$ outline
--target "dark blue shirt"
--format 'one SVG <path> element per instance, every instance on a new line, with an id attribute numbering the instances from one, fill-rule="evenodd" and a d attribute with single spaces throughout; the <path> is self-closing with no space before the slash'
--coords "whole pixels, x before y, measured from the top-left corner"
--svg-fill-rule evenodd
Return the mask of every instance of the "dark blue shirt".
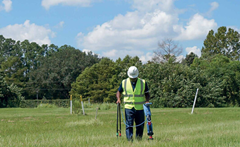
<path id="1" fill-rule="evenodd" d="M 121 94 L 123 92 L 122 83 L 121 83 L 118 89 L 118 90 Z M 147 82 L 145 82 L 145 93 L 148 93 L 149 91 L 147 84 Z M 136 82 L 131 82 L 131 83 L 133 90 L 133 92 L 136 86 Z"/>

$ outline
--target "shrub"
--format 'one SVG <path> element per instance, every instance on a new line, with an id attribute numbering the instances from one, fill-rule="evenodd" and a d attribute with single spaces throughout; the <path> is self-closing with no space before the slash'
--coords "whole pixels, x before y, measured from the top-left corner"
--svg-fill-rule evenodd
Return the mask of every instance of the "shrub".
<path id="1" fill-rule="evenodd" d="M 113 109 L 117 109 L 117 105 L 114 103 L 102 103 L 99 107 L 100 110 L 106 110 Z"/>

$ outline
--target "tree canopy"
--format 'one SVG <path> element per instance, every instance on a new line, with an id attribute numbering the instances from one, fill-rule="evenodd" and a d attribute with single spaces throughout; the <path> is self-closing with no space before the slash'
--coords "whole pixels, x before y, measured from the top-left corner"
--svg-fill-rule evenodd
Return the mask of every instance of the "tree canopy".
<path id="1" fill-rule="evenodd" d="M 240 44 L 239 40 L 240 34 L 236 31 L 230 28 L 228 30 L 226 27 L 222 26 L 221 28 L 220 26 L 215 34 L 213 30 L 209 31 L 209 32 L 205 40 L 204 41 L 204 46 L 203 46 L 201 51 L 204 58 L 210 57 L 214 55 L 220 54 L 225 56 L 233 60 L 239 60 L 240 52 Z"/>
<path id="2" fill-rule="evenodd" d="M 89 97 L 89 99 L 94 102 L 115 102 L 116 98 L 116 92 L 120 84 L 123 79 L 127 78 L 127 74 L 126 74 L 129 67 L 133 65 L 138 66 L 140 70 L 142 65 L 138 57 L 134 57 L 126 56 L 123 60 L 119 59 L 115 62 L 107 58 L 103 58 L 100 62 L 96 64 L 91 67 L 86 68 L 77 78 L 76 80 L 77 81 L 72 84 L 72 88 L 70 92 L 70 94 L 72 94 L 74 98 L 78 98 L 81 94 L 86 101 Z"/>
<path id="3" fill-rule="evenodd" d="M 177 56 L 179 56 L 182 52 L 183 49 L 182 48 L 177 42 L 170 38 L 166 38 L 168 39 L 163 39 L 162 41 L 158 43 L 158 49 L 154 50 L 154 55 L 152 59 L 154 62 L 161 63 L 167 62 L 167 61 L 171 60 L 171 57 L 175 61 Z"/>
<path id="4" fill-rule="evenodd" d="M 86 53 L 67 45 L 59 47 L 53 44 L 49 45 L 44 45 L 40 46 L 36 43 L 25 40 L 21 42 L 10 39 L 7 39 L 0 35 L 0 61 L 1 69 L 4 73 L 4 78 L 7 85 L 13 84 L 22 89 L 21 92 L 25 99 L 32 99 L 36 98 L 36 94 L 39 94 L 39 97 L 44 97 L 48 99 L 65 98 L 65 99 L 69 97 L 69 92 L 71 88 L 71 83 L 75 81 L 77 76 L 87 67 L 89 67 L 101 60 L 95 53 L 95 55 L 90 52 Z"/>

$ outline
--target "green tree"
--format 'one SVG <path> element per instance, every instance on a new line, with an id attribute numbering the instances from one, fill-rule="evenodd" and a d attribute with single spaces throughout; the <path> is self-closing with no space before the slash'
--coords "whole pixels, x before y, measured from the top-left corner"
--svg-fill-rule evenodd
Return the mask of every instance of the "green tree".
<path id="1" fill-rule="evenodd" d="M 206 58 L 210 57 L 214 55 L 220 54 L 225 56 L 233 60 L 239 60 L 240 50 L 240 45 L 239 38 L 240 36 L 238 32 L 230 28 L 227 31 L 227 28 L 223 26 L 221 27 L 219 27 L 217 32 L 215 34 L 213 30 L 209 31 L 209 32 L 206 39 L 204 41 L 204 46 L 203 46 L 201 51 L 202 53 L 202 57 Z"/>
<path id="2" fill-rule="evenodd" d="M 217 98 L 215 99 L 222 100 L 225 102 L 221 101 L 221 105 L 220 104 L 220 102 L 216 103 L 211 102 L 213 106 L 220 106 L 233 105 L 238 105 L 240 101 L 239 100 L 239 89 L 240 85 L 239 80 L 239 75 L 240 65 L 239 61 L 233 61 L 229 58 L 223 55 L 215 55 L 211 60 L 211 61 L 203 59 L 194 60 L 193 65 L 192 63 L 191 68 L 195 69 L 199 68 L 202 72 L 202 75 L 206 77 L 202 85 L 207 88 L 207 85 L 211 85 L 209 87 L 204 90 L 210 92 L 208 88 L 212 89 L 214 87 L 218 88 L 216 92 L 213 94 L 218 94 Z M 207 96 L 206 93 L 205 96 Z"/>
<path id="3" fill-rule="evenodd" d="M 187 58 L 183 59 L 182 63 L 185 64 L 189 66 L 192 64 L 194 59 L 197 58 L 198 58 L 198 56 L 192 52 L 190 54 L 186 55 L 186 57 Z"/>
<path id="4" fill-rule="evenodd" d="M 124 79 L 128 78 L 127 72 L 129 67 L 132 66 L 136 66 L 138 69 L 140 73 L 142 70 L 142 63 L 138 56 L 132 57 L 128 55 L 126 55 L 121 61 L 121 59 L 120 57 L 117 61 L 116 59 L 116 64 L 119 71 L 119 73 L 118 78 L 122 79 L 120 81 Z"/>
<path id="5" fill-rule="evenodd" d="M 215 73 L 212 67 L 219 68 L 219 67 L 207 60 L 196 58 L 193 63 L 190 67 L 186 65 L 177 63 L 172 64 L 171 62 L 167 62 L 162 64 L 152 63 L 144 65 L 143 74 L 143 78 L 147 80 L 153 105 L 155 107 L 190 107 L 192 106 L 196 91 L 197 88 L 199 88 L 198 97 L 196 105 L 198 107 L 219 107 L 226 106 L 230 103 L 227 99 L 230 97 L 229 93 L 225 93 L 224 90 L 233 91 L 228 89 L 235 87 L 239 87 L 238 85 L 234 85 L 232 81 L 234 81 L 234 77 L 240 76 L 233 73 L 233 76 L 225 76 L 225 78 L 221 78 L 221 75 L 217 76 L 218 73 L 222 73 L 215 69 Z M 227 84 L 223 81 L 227 81 L 233 84 Z M 227 69 L 223 68 L 220 70 L 223 71 Z M 224 63 L 219 62 L 219 66 Z M 229 80 L 224 80 L 226 78 Z M 232 69 L 229 72 L 231 73 Z"/>
<path id="6" fill-rule="evenodd" d="M 134 65 L 139 67 L 139 70 L 141 70 L 141 62 L 138 57 L 131 57 L 127 55 L 122 61 L 120 58 L 115 62 L 107 58 L 102 59 L 99 63 L 95 64 L 91 67 L 87 68 L 77 77 L 76 82 L 72 83 L 72 88 L 70 94 L 72 94 L 75 98 L 79 98 L 81 94 L 86 101 L 89 97 L 92 102 L 115 102 L 116 100 L 116 93 L 119 86 L 122 80 L 128 77 L 127 74 L 127 70 L 129 67 Z"/>
<path id="7" fill-rule="evenodd" d="M 27 98 L 31 92 L 30 92 L 29 88 L 29 84 L 25 84 L 29 82 L 29 73 L 37 68 L 39 64 L 39 59 L 43 56 L 45 55 L 45 50 L 37 44 L 33 42 L 31 44 L 28 40 L 22 41 L 24 42 L 17 41 L 17 42 L 11 39 L 5 39 L 2 35 L 0 38 L 6 41 L 0 42 L 1 50 L 1 52 L 2 58 L 0 59 L 1 63 L 3 72 L 4 71 L 5 75 L 5 79 L 8 85 L 10 85 L 13 83 L 19 87 L 22 88 L 23 93 Z"/>
<path id="8" fill-rule="evenodd" d="M 8 57 L 6 61 L 1 64 L 2 69 L 5 73 L 5 78 L 8 84 L 14 83 L 18 85 L 19 86 L 24 87 L 24 83 L 25 79 L 24 74 L 23 76 L 25 69 L 26 71 L 26 67 L 23 67 L 22 63 L 19 57 L 13 56 L 9 56 L 11 57 Z"/>
<path id="9" fill-rule="evenodd" d="M 21 93 L 22 89 L 13 84 L 12 83 L 9 87 L 7 84 L 4 78 L 4 76 L 5 76 L 3 71 L 1 69 L 0 71 L 0 108 L 5 107 L 18 107 L 21 101 L 25 99 L 24 98 Z"/>
<path id="10" fill-rule="evenodd" d="M 4 73 L 1 69 L 0 72 L 0 109 L 2 107 L 6 107 L 7 103 L 7 98 L 3 95 L 6 93 L 7 87 L 6 83 L 4 79 Z"/>
<path id="11" fill-rule="evenodd" d="M 195 81 L 196 79 L 188 66 L 182 64 L 169 62 L 167 62 L 162 64 L 154 63 L 144 65 L 143 73 L 142 74 L 144 79 L 146 79 L 148 86 L 150 90 L 150 94 L 153 104 L 154 107 L 188 107 L 192 102 L 192 98 L 189 96 L 192 95 L 195 91 L 198 86 L 199 88 L 199 84 Z"/>
<path id="12" fill-rule="evenodd" d="M 81 94 L 86 101 L 89 97 L 91 101 L 96 102 L 100 102 L 109 101 L 109 100 L 107 92 L 111 89 L 111 85 L 110 81 L 111 81 L 113 75 L 116 75 L 114 67 L 114 62 L 107 58 L 103 58 L 100 62 L 95 64 L 92 66 L 87 68 L 77 77 L 76 81 L 72 85 L 72 89 L 70 93 L 75 97 L 79 98 Z"/>
<path id="13" fill-rule="evenodd" d="M 0 51 L 1 56 L 0 59 L 1 68 L 4 72 L 5 73 L 5 77 L 4 77 L 8 85 L 10 85 L 13 83 L 18 86 L 20 87 L 24 87 L 25 85 L 26 80 L 26 76 L 23 72 L 27 69 L 22 63 L 23 56 L 22 51 L 20 45 L 20 41 L 17 41 L 17 42 L 11 39 L 6 39 L 2 36 L 0 36 L 0 40 L 2 40 L 0 43 L 1 50 Z"/>
<path id="14" fill-rule="evenodd" d="M 48 51 L 46 56 L 41 58 L 40 61 L 40 65 L 37 69 L 30 73 L 30 85 L 32 82 L 32 90 L 34 93 L 38 92 L 40 97 L 52 98 L 56 99 L 57 98 L 65 98 L 65 99 L 69 97 L 69 92 L 71 88 L 71 83 L 75 81 L 77 77 L 86 67 L 89 67 L 96 63 L 100 60 L 97 56 L 89 53 L 87 54 L 70 46 L 65 45 L 61 47 L 57 49 L 56 50 L 56 46 L 50 46 L 54 48 L 50 50 L 49 54 Z"/>

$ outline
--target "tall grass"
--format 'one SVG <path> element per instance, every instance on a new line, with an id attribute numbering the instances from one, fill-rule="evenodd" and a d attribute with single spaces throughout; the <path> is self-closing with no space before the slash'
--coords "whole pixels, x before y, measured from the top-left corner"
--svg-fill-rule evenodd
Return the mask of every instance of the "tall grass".
<path id="1" fill-rule="evenodd" d="M 198 146 L 213 147 L 240 146 L 240 108 L 195 108 L 194 114 L 190 115 L 191 109 L 186 108 L 178 109 L 161 109 L 151 108 L 154 136 L 154 141 L 147 141 L 147 131 L 145 125 L 143 140 L 139 141 L 135 140 L 131 143 L 126 140 L 125 130 L 125 126 L 122 122 L 122 137 L 116 137 L 116 109 L 114 108 L 106 110 L 100 108 L 98 111 L 98 116 L 95 120 L 96 108 L 101 105 L 93 105 L 93 108 L 86 108 L 86 113 L 89 115 L 70 115 L 69 108 L 54 108 L 34 109 L 24 108 L 0 109 L 0 146 L 8 147 L 17 146 L 77 146 L 82 147 L 86 146 L 109 147 L 115 146 L 120 147 L 133 146 L 140 147 L 144 146 L 151 147 L 167 146 L 168 147 L 188 147 Z"/>
<path id="2" fill-rule="evenodd" d="M 36 107 L 39 108 L 56 108 L 58 107 L 54 104 L 50 104 L 46 103 L 48 104 L 40 104 Z"/>

